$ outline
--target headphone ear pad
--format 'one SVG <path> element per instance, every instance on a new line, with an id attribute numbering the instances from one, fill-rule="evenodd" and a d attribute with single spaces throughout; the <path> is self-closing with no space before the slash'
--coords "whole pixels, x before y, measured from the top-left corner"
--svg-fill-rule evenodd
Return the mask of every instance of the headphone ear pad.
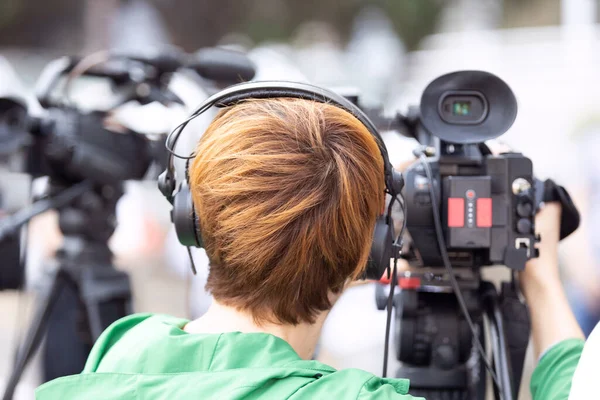
<path id="1" fill-rule="evenodd" d="M 365 272 L 365 279 L 375 280 L 379 280 L 390 266 L 390 261 L 393 256 L 393 248 L 394 234 L 393 221 L 390 216 L 389 222 L 385 222 L 388 218 L 385 216 L 380 216 L 377 220 L 374 231 L 372 245 L 370 252 L 369 258 Z"/>
<path id="2" fill-rule="evenodd" d="M 190 189 L 188 185 L 184 183 L 180 187 L 178 191 L 174 196 L 173 201 L 173 208 L 171 212 L 171 218 L 175 228 L 177 236 L 181 244 L 188 247 L 202 247 L 202 242 L 196 214 Z"/>

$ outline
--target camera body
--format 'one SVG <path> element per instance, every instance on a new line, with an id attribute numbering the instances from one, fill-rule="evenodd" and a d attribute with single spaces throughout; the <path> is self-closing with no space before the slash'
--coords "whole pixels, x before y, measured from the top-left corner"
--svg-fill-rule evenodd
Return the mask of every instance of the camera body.
<path id="1" fill-rule="evenodd" d="M 111 129 L 106 125 L 111 111 L 82 111 L 62 97 L 51 96 L 56 92 L 60 82 L 71 72 L 78 62 L 75 58 L 64 57 L 48 63 L 37 83 L 37 98 L 44 111 L 40 116 L 30 113 L 26 100 L 9 92 L 1 93 L 0 100 L 0 211 L 0 219 L 5 216 L 6 225 L 0 225 L 0 254 L 5 262 L 0 269 L 0 290 L 21 288 L 24 282 L 23 254 L 26 246 L 26 237 L 20 229 L 6 229 L 21 207 L 30 201 L 29 182 L 16 182 L 13 176 L 24 175 L 33 178 L 49 176 L 49 187 L 47 195 L 51 197 L 70 187 L 83 181 L 89 181 L 101 200 L 87 198 L 85 207 L 93 218 L 86 222 L 71 215 L 59 218 L 59 227 L 63 230 L 77 225 L 86 238 L 98 237 L 104 239 L 112 234 L 114 227 L 111 219 L 101 212 L 104 199 L 112 204 L 117 200 L 106 200 L 105 197 L 120 194 L 123 181 L 142 179 L 155 161 L 153 141 L 144 135 L 122 127 Z M 139 97 L 135 89 L 136 85 L 149 84 L 148 78 L 133 82 L 129 73 L 132 63 L 126 60 L 117 67 L 95 68 L 85 74 L 110 81 L 117 101 L 116 105 Z M 17 200 L 15 194 L 25 191 Z"/>
<path id="2" fill-rule="evenodd" d="M 429 181 L 422 162 L 416 163 L 407 171 L 405 193 L 407 226 L 412 252 L 420 265 L 431 267 L 443 266 L 434 225 L 430 185 L 433 186 L 442 221 L 447 249 L 453 267 L 478 267 L 488 265 L 505 265 L 514 270 L 523 270 L 528 259 L 536 257 L 534 223 L 536 206 L 533 167 L 531 160 L 519 153 L 492 154 L 482 142 L 500 136 L 511 126 L 516 116 L 517 104 L 513 93 L 503 81 L 491 74 L 480 71 L 465 71 L 445 75 L 433 81 L 422 94 L 419 118 L 413 117 L 413 135 L 425 148 L 424 152 L 430 156 L 426 159 L 434 181 Z"/>
<path id="3" fill-rule="evenodd" d="M 99 184 L 115 184 L 128 180 L 137 180 L 142 179 L 153 161 L 151 147 L 147 138 L 143 135 L 129 130 L 117 131 L 105 128 L 106 112 L 98 111 L 83 113 L 73 107 L 53 107 L 48 109 L 48 114 L 39 120 L 33 132 L 40 137 L 29 149 L 28 158 L 28 171 L 34 176 L 48 176 L 66 183 L 75 183 L 88 179 Z"/>
<path id="4" fill-rule="evenodd" d="M 243 53 L 217 48 L 208 48 L 191 55 L 174 48 L 167 47 L 133 54 L 99 52 L 82 59 L 78 57 L 60 57 L 46 65 L 36 84 L 36 97 L 43 112 L 39 115 L 27 108 L 27 102 L 15 91 L 0 87 L 0 174 L 5 166 L 10 171 L 24 172 L 33 178 L 44 176 L 49 178 L 46 198 L 40 199 L 46 208 L 57 208 L 59 212 L 59 227 L 66 235 L 83 237 L 87 240 L 103 246 L 114 231 L 116 202 L 123 193 L 124 181 L 154 178 L 152 171 L 165 169 L 168 155 L 163 143 L 168 131 L 143 132 L 144 128 L 134 130 L 128 127 L 123 115 L 128 106 L 160 104 L 166 107 L 186 104 L 172 89 L 172 78 L 176 73 L 189 74 L 199 87 L 208 92 L 218 87 L 252 79 L 255 73 L 255 66 Z M 22 284 L 23 275 L 19 255 L 25 246 L 16 231 L 43 207 L 33 206 L 15 217 L 16 211 L 5 208 L 3 196 L 8 191 L 0 185 L 0 252 L 7 261 L 0 269 L 0 289 L 16 288 Z M 102 98 L 105 105 L 92 111 L 73 100 L 70 89 L 80 77 L 97 78 L 110 85 L 110 94 L 102 96 L 92 93 L 94 85 L 85 85 L 84 103 L 91 99 Z M 77 186 L 87 193 L 78 201 L 76 194 Z M 8 82 L 17 83 L 16 74 L 8 72 Z M 66 202 L 61 194 L 69 190 L 70 200 Z M 79 216 L 74 217 L 73 208 Z M 0 57 L 0 68 L 4 66 Z"/>
<path id="5" fill-rule="evenodd" d="M 28 149 L 27 171 L 34 176 L 48 176 L 57 181 L 68 185 L 87 179 L 99 185 L 115 185 L 127 180 L 138 180 L 143 178 L 155 159 L 152 141 L 147 136 L 119 125 L 110 125 L 111 111 L 85 111 L 72 104 L 68 95 L 69 80 L 62 87 L 62 96 L 55 96 L 64 78 L 71 74 L 79 62 L 76 58 L 62 57 L 48 64 L 37 82 L 36 95 L 39 103 L 46 111 L 43 116 L 29 118 L 30 131 L 36 139 Z M 181 101 L 165 87 L 167 79 L 162 76 L 173 71 L 173 67 L 162 60 L 144 63 L 128 58 L 118 58 L 100 67 L 93 67 L 84 72 L 84 76 L 99 78 L 110 83 L 114 101 L 112 109 L 128 102 L 135 101 L 144 104 L 154 101 L 166 103 Z"/>
<path id="6" fill-rule="evenodd" d="M 539 200 L 531 160 L 520 153 L 511 152 L 494 154 L 484 142 L 499 137 L 511 127 L 516 117 L 517 103 L 511 89 L 498 77 L 483 71 L 461 71 L 441 76 L 429 84 L 423 93 L 419 108 L 410 109 L 407 116 L 397 116 L 396 121 L 403 132 L 419 142 L 418 161 L 405 171 L 404 205 L 406 232 L 403 256 L 413 268 L 398 274 L 398 285 L 401 290 L 393 299 L 396 323 L 396 357 L 402 364 L 395 376 L 410 378 L 414 394 L 434 398 L 436 393 L 445 398 L 484 398 L 486 391 L 484 362 L 474 343 L 486 341 L 484 320 L 488 320 L 494 354 L 505 387 L 519 388 L 529 333 L 529 321 L 526 305 L 520 301 L 514 282 L 503 282 L 500 295 L 495 286 L 481 279 L 481 267 L 488 265 L 505 265 L 513 270 L 523 270 L 527 261 L 537 256 L 534 218 Z M 385 289 L 380 285 L 377 290 L 377 302 L 380 308 L 385 305 Z"/>
<path id="7" fill-rule="evenodd" d="M 535 205 L 533 169 L 531 160 L 518 153 L 480 156 L 476 163 L 469 165 L 461 165 L 454 161 L 454 154 L 429 162 L 434 176 L 434 183 L 429 182 L 422 165 L 417 164 L 407 172 L 405 198 L 407 210 L 407 226 L 414 252 L 422 265 L 440 268 L 443 264 L 435 233 L 429 185 L 433 184 L 436 193 L 445 234 L 446 245 L 453 267 L 476 267 L 488 265 L 504 265 L 515 270 L 523 270 L 528 259 L 536 256 L 534 222 Z M 455 152 L 465 145 L 443 144 L 443 153 L 447 153 L 449 148 Z"/>

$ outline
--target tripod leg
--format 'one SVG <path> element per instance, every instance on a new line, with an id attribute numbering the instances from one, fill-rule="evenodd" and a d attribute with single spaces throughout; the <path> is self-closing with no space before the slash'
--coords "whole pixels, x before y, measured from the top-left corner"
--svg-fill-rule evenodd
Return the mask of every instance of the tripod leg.
<path id="1" fill-rule="evenodd" d="M 42 381 L 47 382 L 63 376 L 78 374 L 82 372 L 93 345 L 92 338 L 90 334 L 85 309 L 81 299 L 79 289 L 74 281 L 69 281 L 63 287 L 50 316 L 45 331 L 45 345 L 40 346 L 42 366 Z"/>
<path id="2" fill-rule="evenodd" d="M 129 277 L 126 273 L 117 270 L 111 265 L 106 266 L 98 265 L 91 265 L 84 268 L 81 275 L 80 288 L 83 300 L 85 304 L 91 333 L 94 340 L 109 326 L 117 320 L 127 315 L 131 314 L 131 289 Z"/>
<path id="3" fill-rule="evenodd" d="M 55 277 L 50 290 L 45 301 L 37 311 L 28 330 L 22 346 L 18 352 L 18 355 L 3 395 L 3 400 L 12 400 L 15 391 L 18 383 L 30 359 L 35 353 L 41 342 L 50 315 L 53 307 L 61 291 L 65 279 L 64 272 L 59 269 Z"/>

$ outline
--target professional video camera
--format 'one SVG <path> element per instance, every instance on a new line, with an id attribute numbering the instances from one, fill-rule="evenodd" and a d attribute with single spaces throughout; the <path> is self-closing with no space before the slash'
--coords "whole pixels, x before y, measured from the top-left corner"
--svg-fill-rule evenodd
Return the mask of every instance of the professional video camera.
<path id="1" fill-rule="evenodd" d="M 59 227 L 64 237 L 64 245 L 56 253 L 57 271 L 45 303 L 41 304 L 18 352 L 14 368 L 3 398 L 11 399 L 22 372 L 41 341 L 44 331 L 55 337 L 65 335 L 65 325 L 72 326 L 69 338 L 61 337 L 61 341 L 69 343 L 69 356 L 49 353 L 66 351 L 59 346 L 46 346 L 46 380 L 80 371 L 93 343 L 103 330 L 116 320 L 131 313 L 131 291 L 128 275 L 114 268 L 108 242 L 116 227 L 116 204 L 124 192 L 124 181 L 140 180 L 147 176 L 153 164 L 162 171 L 166 157 L 164 142 L 168 130 L 162 134 L 145 135 L 112 120 L 114 110 L 133 101 L 142 105 L 156 102 L 166 106 L 184 103 L 168 86 L 173 74 L 182 70 L 194 71 L 200 84 L 210 90 L 212 86 L 221 87 L 254 77 L 254 65 L 244 54 L 222 49 L 204 49 L 193 55 L 188 55 L 172 48 L 151 54 L 114 54 L 102 52 L 84 58 L 64 57 L 49 63 L 41 74 L 37 87 L 37 99 L 45 112 L 42 116 L 31 115 L 24 103 L 13 98 L 0 98 L 0 136 L 18 148 L 24 149 L 24 170 L 33 177 L 48 176 L 47 196 L 34 202 L 32 206 L 0 219 L 0 243 L 14 242 L 21 226 L 35 216 L 49 209 L 57 209 L 59 217 Z M 75 80 L 82 76 L 99 78 L 110 83 L 113 98 L 106 110 L 87 111 L 73 103 L 69 92 Z M 0 289 L 21 288 L 24 274 L 19 264 L 7 265 L 3 263 L 0 273 Z M 65 298 L 77 305 L 74 312 L 61 315 L 56 310 Z"/>
<path id="2" fill-rule="evenodd" d="M 542 182 L 534 179 L 532 160 L 517 152 L 493 154 L 483 142 L 500 136 L 510 128 L 516 118 L 517 104 L 511 89 L 498 77 L 482 71 L 462 71 L 441 76 L 429 84 L 422 95 L 420 107 L 410 109 L 406 116 L 398 115 L 392 119 L 375 118 L 380 126 L 398 130 L 408 137 L 415 138 L 421 145 L 414 154 L 419 158 L 405 173 L 404 212 L 407 233 L 403 253 L 411 268 L 391 277 L 393 284 L 401 289 L 391 300 L 395 310 L 397 359 L 403 363 L 396 376 L 410 379 L 413 393 L 431 399 L 484 399 L 486 390 L 486 367 L 494 380 L 497 399 L 517 399 L 530 330 L 527 306 L 520 300 L 515 272 L 524 269 L 527 261 L 539 255 L 535 245 L 540 239 L 535 233 L 534 218 L 540 202 L 557 200 L 564 204 L 561 239 L 574 231 L 579 223 L 579 216 L 565 190 L 551 181 Z M 493 284 L 482 280 L 480 266 L 505 265 L 513 271 L 511 282 L 502 282 L 500 295 Z M 486 360 L 484 316 L 490 325 L 493 366 Z M 389 304 L 384 284 L 377 287 L 377 305 L 382 310 Z"/>

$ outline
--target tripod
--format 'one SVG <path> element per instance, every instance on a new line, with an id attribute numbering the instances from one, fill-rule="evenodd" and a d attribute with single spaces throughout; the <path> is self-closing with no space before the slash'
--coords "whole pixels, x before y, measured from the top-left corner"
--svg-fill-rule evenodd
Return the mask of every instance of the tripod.
<path id="1" fill-rule="evenodd" d="M 407 287 L 394 297 L 397 359 L 403 363 L 396 373 L 396 377 L 409 379 L 411 383 L 411 394 L 424 397 L 430 400 L 484 400 L 486 392 L 486 367 L 474 345 L 474 337 L 465 320 L 451 287 L 431 273 L 412 274 L 409 279 L 420 279 L 421 285 L 417 290 Z M 461 281 L 462 293 L 469 313 L 476 327 L 476 333 L 481 343 L 486 345 L 484 318 L 488 322 L 490 338 L 489 344 L 493 354 L 492 367 L 499 383 L 503 389 L 502 396 L 494 386 L 495 399 L 517 399 L 530 332 L 530 322 L 527 307 L 520 299 L 514 282 L 502 282 L 500 294 L 492 283 L 483 281 L 476 275 Z M 379 285 L 377 295 L 380 302 L 386 296 Z"/>
<path id="2" fill-rule="evenodd" d="M 89 347 L 112 322 L 131 313 L 131 289 L 128 275 L 115 269 L 112 263 L 112 254 L 107 244 L 116 227 L 115 209 L 118 199 L 123 195 L 122 182 L 114 185 L 95 186 L 77 196 L 69 205 L 59 208 L 59 227 L 64 236 L 64 244 L 55 254 L 58 268 L 46 297 L 40 303 L 17 354 L 13 369 L 5 390 L 3 400 L 11 400 L 23 372 L 40 345 L 45 333 L 54 340 L 65 340 L 58 335 L 50 335 L 61 324 L 53 323 L 62 317 L 56 310 L 56 305 L 62 293 L 69 291 L 76 294 L 78 311 L 84 317 L 82 327 L 84 337 L 79 337 L 79 343 L 65 343 L 67 348 L 72 349 L 74 345 L 86 345 L 85 335 L 89 338 Z M 54 345 L 60 348 L 59 344 L 47 341 L 46 355 L 50 364 L 69 357 L 68 353 L 54 351 L 59 358 L 49 357 Z M 62 192 L 65 186 L 51 181 L 50 193 Z M 69 365 L 65 374 L 81 372 L 83 365 Z"/>

